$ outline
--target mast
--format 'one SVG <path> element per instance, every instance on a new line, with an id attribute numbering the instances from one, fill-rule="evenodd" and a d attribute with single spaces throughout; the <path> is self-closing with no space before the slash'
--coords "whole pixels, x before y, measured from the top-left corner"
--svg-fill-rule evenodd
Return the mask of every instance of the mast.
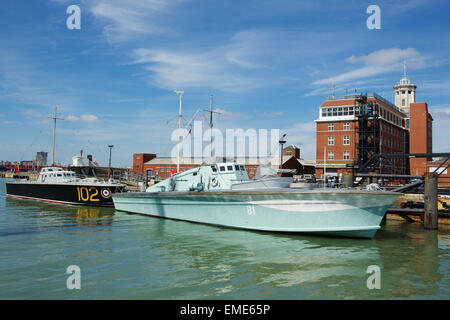
<path id="1" fill-rule="evenodd" d="M 56 121 L 59 120 L 65 120 L 62 118 L 58 118 L 57 115 L 57 107 L 55 107 L 54 115 L 49 115 L 49 118 L 53 120 L 54 122 L 53 139 L 53 147 L 52 162 L 52 166 L 56 165 L 55 164 L 55 146 L 56 128 Z"/>
<path id="2" fill-rule="evenodd" d="M 212 124 L 213 118 L 213 110 L 212 112 L 213 104 L 213 96 L 211 93 L 210 98 L 210 156 L 212 159 L 212 150 L 213 150 L 212 145 L 212 141 L 213 139 L 212 134 L 213 122 Z"/>
<path id="3" fill-rule="evenodd" d="M 213 136 L 212 132 L 213 128 L 213 113 L 220 114 L 220 112 L 214 111 L 213 108 L 213 96 L 211 93 L 210 98 L 210 109 L 209 111 L 205 110 L 203 110 L 209 112 L 210 116 L 209 124 L 210 126 L 210 156 L 212 159 L 213 153 Z"/>
<path id="4" fill-rule="evenodd" d="M 182 128 L 181 127 L 182 108 L 182 94 L 184 94 L 184 91 L 180 91 L 174 90 L 175 93 L 179 95 L 179 108 L 178 125 L 178 129 Z M 178 138 L 178 142 L 177 149 L 178 147 L 177 160 L 177 174 L 180 170 L 180 143 L 181 137 L 179 134 Z"/>

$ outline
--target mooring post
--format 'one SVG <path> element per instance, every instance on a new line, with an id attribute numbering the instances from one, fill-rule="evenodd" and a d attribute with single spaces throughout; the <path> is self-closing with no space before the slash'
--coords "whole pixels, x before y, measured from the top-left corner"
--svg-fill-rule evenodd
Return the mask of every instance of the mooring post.
<path id="1" fill-rule="evenodd" d="M 425 179 L 424 184 L 424 210 L 425 208 L 423 224 L 425 229 L 438 229 L 438 222 L 437 201 L 438 197 L 437 193 L 437 189 L 438 183 L 437 184 L 438 177 L 436 173 L 426 172 L 424 176 Z"/>
<path id="2" fill-rule="evenodd" d="M 345 186 L 343 187 L 349 188 L 353 187 L 353 172 L 349 171 L 342 173 L 342 184 Z"/>

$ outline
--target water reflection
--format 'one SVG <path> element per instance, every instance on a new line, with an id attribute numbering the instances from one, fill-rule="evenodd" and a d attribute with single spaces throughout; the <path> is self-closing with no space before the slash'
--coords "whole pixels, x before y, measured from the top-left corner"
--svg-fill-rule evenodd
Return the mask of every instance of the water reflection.
<path id="1" fill-rule="evenodd" d="M 14 219 L 24 218 L 33 220 L 25 220 L 27 226 L 34 225 L 41 229 L 44 228 L 52 228 L 69 227 L 110 226 L 113 220 L 114 208 L 83 207 L 57 204 L 50 204 L 38 201 L 7 198 L 5 204 L 5 210 L 13 214 Z"/>
<path id="2" fill-rule="evenodd" d="M 145 233 L 144 237 L 154 241 L 151 252 L 174 266 L 174 273 L 183 272 L 191 275 L 192 281 L 188 282 L 192 288 L 209 288 L 208 296 L 218 296 L 224 298 L 241 295 L 251 288 L 255 290 L 267 290 L 270 298 L 296 299 L 303 298 L 381 298 L 425 296 L 437 294 L 439 287 L 438 283 L 444 279 L 441 270 L 442 249 L 438 248 L 437 232 L 425 232 L 421 229 L 402 224 L 386 225 L 374 240 L 315 237 L 311 236 L 242 231 L 183 222 L 143 217 L 142 223 L 148 223 L 148 228 L 138 230 Z M 369 275 L 365 272 L 370 265 L 379 265 L 382 272 L 382 290 L 367 290 L 366 281 Z M 186 288 L 187 284 L 175 276 L 165 283 L 173 288 Z"/>
<path id="3" fill-rule="evenodd" d="M 336 285 L 345 284 L 345 279 L 349 277 L 365 290 L 366 272 L 367 265 L 376 264 L 380 259 L 380 252 L 372 241 L 336 238 L 311 237 L 299 235 L 256 232 L 227 229 L 177 221 L 148 218 L 149 229 L 139 229 L 145 233 L 145 237 L 153 240 L 152 253 L 158 252 L 157 257 L 170 261 L 169 264 L 175 266 L 176 272 L 198 273 L 189 284 L 194 287 L 213 287 L 216 294 L 238 293 L 239 289 L 252 287 L 285 289 L 294 288 L 300 292 L 303 287 L 320 282 Z M 186 286 L 186 283 L 179 282 L 177 276 L 166 284 L 175 287 Z M 291 299 L 301 298 L 299 294 Z"/>
<path id="4" fill-rule="evenodd" d="M 428 296 L 436 294 L 439 289 L 439 282 L 444 279 L 445 273 L 443 274 L 441 268 L 441 258 L 446 255 L 446 251 L 440 248 L 438 239 L 439 231 L 433 230 L 423 230 L 421 223 L 412 224 L 408 222 L 390 221 L 384 227 L 383 232 L 373 241 L 382 253 L 381 258 L 381 262 L 383 266 L 383 270 L 387 270 L 389 276 L 384 279 L 385 284 L 390 288 L 393 296 L 402 297 L 418 296 L 424 298 Z M 399 235 L 393 238 L 392 235 Z M 449 260 L 444 260 L 447 264 Z"/>

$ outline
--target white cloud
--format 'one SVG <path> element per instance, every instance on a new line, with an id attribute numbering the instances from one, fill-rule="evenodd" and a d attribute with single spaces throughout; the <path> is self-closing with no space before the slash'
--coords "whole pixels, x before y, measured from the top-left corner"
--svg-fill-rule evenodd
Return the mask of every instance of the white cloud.
<path id="1" fill-rule="evenodd" d="M 168 89 L 175 88 L 212 87 L 225 91 L 245 91 L 263 86 L 260 79 L 238 72 L 235 61 L 227 61 L 227 53 L 220 50 L 214 50 L 203 53 L 181 53 L 163 50 L 143 49 L 137 49 L 132 53 L 135 58 L 134 63 L 145 64 L 145 69 L 151 72 L 150 77 L 150 82 L 159 87 Z"/>
<path id="2" fill-rule="evenodd" d="M 428 64 L 426 62 L 427 58 L 421 55 L 416 49 L 412 48 L 401 49 L 397 48 L 392 48 L 375 51 L 367 55 L 362 55 L 358 57 L 353 56 L 353 55 L 346 59 L 346 62 L 353 64 L 362 62 L 363 66 L 353 70 L 345 72 L 335 76 L 318 80 L 313 82 L 314 85 L 323 85 L 337 83 L 341 83 L 347 81 L 351 81 L 379 75 L 395 71 L 399 71 L 402 70 L 402 64 L 405 60 L 408 65 L 408 68 L 415 69 L 425 68 Z"/>
<path id="3" fill-rule="evenodd" d="M 149 84 L 167 89 L 180 88 L 213 88 L 224 91 L 243 92 L 273 85 L 282 85 L 292 80 L 286 75 L 275 75 L 281 62 L 285 64 L 298 57 L 289 50 L 294 50 L 288 43 L 293 35 L 289 34 L 286 39 L 281 40 L 281 33 L 265 30 L 245 30 L 237 33 L 220 45 L 210 48 L 194 48 L 190 47 L 185 50 L 142 48 L 135 49 L 132 53 L 132 64 L 142 64 L 145 70 L 149 71 Z M 283 54 L 287 55 L 284 60 L 278 57 Z"/>
<path id="4" fill-rule="evenodd" d="M 351 63 L 362 62 L 367 65 L 378 65 L 383 66 L 390 65 L 397 62 L 401 61 L 405 59 L 419 57 L 420 53 L 416 49 L 412 48 L 403 49 L 395 48 L 389 49 L 382 49 L 371 53 L 367 55 L 362 55 L 358 57 L 352 56 L 346 59 L 346 61 Z"/>
<path id="5" fill-rule="evenodd" d="M 94 115 L 88 114 L 82 114 L 82 115 L 78 117 L 76 116 L 70 115 L 65 118 L 65 120 L 73 122 L 79 121 L 82 122 L 95 122 L 99 121 L 98 117 Z"/>
<path id="6" fill-rule="evenodd" d="M 110 0 L 106 1 L 102 0 L 87 0 L 90 6 L 91 13 L 97 18 L 105 22 L 104 32 L 110 42 L 115 42 L 129 40 L 143 35 L 167 33 L 169 31 L 167 27 L 163 27 L 158 21 L 163 17 L 174 13 L 176 10 L 168 10 L 178 4 L 181 0 L 173 0 L 169 1 L 159 0 Z"/>

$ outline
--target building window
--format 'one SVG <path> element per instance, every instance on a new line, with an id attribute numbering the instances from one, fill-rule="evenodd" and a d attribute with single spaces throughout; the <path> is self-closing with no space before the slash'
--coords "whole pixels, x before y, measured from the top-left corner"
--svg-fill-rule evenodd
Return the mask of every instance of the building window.
<path id="1" fill-rule="evenodd" d="M 343 160 L 350 160 L 350 151 L 344 151 L 343 154 Z"/>
<path id="2" fill-rule="evenodd" d="M 402 90 L 402 94 L 405 94 L 405 90 Z"/>
<path id="3" fill-rule="evenodd" d="M 334 131 L 334 124 L 333 123 L 329 123 L 328 126 L 328 131 Z"/>
<path id="4" fill-rule="evenodd" d="M 343 126 L 344 130 L 350 130 L 350 123 L 349 122 L 345 122 Z"/>
<path id="5" fill-rule="evenodd" d="M 410 90 L 408 90 L 408 94 L 411 94 L 413 92 Z"/>
<path id="6" fill-rule="evenodd" d="M 328 151 L 328 160 L 334 160 L 334 151 Z"/>
<path id="7" fill-rule="evenodd" d="M 334 136 L 328 136 L 328 145 L 334 145 Z"/>
<path id="8" fill-rule="evenodd" d="M 327 115 L 327 108 L 322 108 L 321 112 L 322 110 L 322 117 L 328 116 Z"/>
<path id="9" fill-rule="evenodd" d="M 402 106 L 405 106 L 405 99 L 402 99 Z"/>
<path id="10" fill-rule="evenodd" d="M 343 145 L 350 145 L 350 136 L 344 136 L 343 139 Z"/>
<path id="11" fill-rule="evenodd" d="M 136 159 L 140 159 L 140 155 L 136 155 Z"/>

